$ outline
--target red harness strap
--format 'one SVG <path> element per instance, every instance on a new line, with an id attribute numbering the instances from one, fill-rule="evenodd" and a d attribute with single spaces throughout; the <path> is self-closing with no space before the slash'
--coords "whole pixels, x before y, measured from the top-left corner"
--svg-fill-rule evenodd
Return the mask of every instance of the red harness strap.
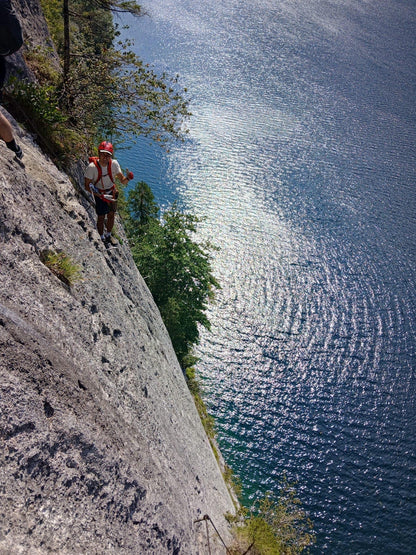
<path id="1" fill-rule="evenodd" d="M 111 168 L 112 170 L 112 159 L 110 158 L 108 162 L 107 169 L 107 173 L 110 179 L 113 184 L 111 189 L 106 190 L 97 188 L 100 193 L 99 198 L 105 202 L 110 204 L 112 201 L 104 197 L 105 192 L 111 192 L 113 199 L 115 199 L 115 195 L 116 189 L 113 178 Z M 90 157 L 88 161 L 94 163 L 96 167 L 98 172 L 98 176 L 94 184 L 95 187 L 102 177 L 102 168 L 98 157 Z"/>

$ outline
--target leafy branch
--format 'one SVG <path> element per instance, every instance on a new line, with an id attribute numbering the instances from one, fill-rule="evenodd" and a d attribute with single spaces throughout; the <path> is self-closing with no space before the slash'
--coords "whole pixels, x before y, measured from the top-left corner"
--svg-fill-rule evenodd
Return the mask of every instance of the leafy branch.
<path id="1" fill-rule="evenodd" d="M 177 75 L 172 77 L 164 73 L 158 74 L 149 64 L 145 64 L 131 49 L 133 42 L 118 40 L 119 33 L 112 20 L 112 12 L 131 13 L 139 17 L 145 13 L 135 1 L 107 0 L 70 0 L 50 0 L 42 0 L 42 6 L 49 23 L 52 36 L 62 59 L 63 71 L 60 82 L 54 84 L 59 106 L 67 116 L 68 124 L 87 138 L 87 142 L 91 144 L 104 136 L 111 136 L 114 140 L 127 134 L 131 140 L 140 135 L 147 136 L 164 146 L 172 140 L 183 139 L 186 134 L 185 122 L 190 117 L 189 102 L 186 98 L 187 89 L 182 89 Z"/>

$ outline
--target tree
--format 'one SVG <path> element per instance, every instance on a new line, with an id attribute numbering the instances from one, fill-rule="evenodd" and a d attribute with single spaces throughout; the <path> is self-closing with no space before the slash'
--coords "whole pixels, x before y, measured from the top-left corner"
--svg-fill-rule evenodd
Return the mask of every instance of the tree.
<path id="1" fill-rule="evenodd" d="M 284 475 L 278 496 L 268 492 L 263 499 L 258 500 L 250 512 L 245 509 L 241 511 L 242 515 L 230 518 L 237 521 L 237 526 L 233 529 L 236 537 L 236 544 L 230 553 L 250 553 L 254 555 L 294 555 L 302 553 L 315 543 L 315 539 L 312 522 L 308 518 L 297 496 L 294 484 L 289 483 Z"/>
<path id="2" fill-rule="evenodd" d="M 163 214 L 162 222 L 158 219 L 154 197 L 149 187 L 144 183 L 140 183 L 129 194 L 127 205 L 129 211 L 126 226 L 132 244 L 132 252 L 136 263 L 152 293 L 169 333 L 177 356 L 182 366 L 193 345 L 199 342 L 199 324 L 209 329 L 210 324 L 205 312 L 209 303 L 213 300 L 219 285 L 212 273 L 211 262 L 211 252 L 216 248 L 208 242 L 198 243 L 195 239 L 196 226 L 201 220 L 194 215 L 181 212 L 176 203 Z"/>
<path id="3" fill-rule="evenodd" d="M 112 19 L 112 12 L 125 12 L 142 15 L 141 7 L 133 0 L 70 0 L 64 0 L 63 10 L 58 9 L 61 0 L 42 0 L 42 6 L 48 21 L 55 43 L 63 61 L 63 72 L 61 84 L 56 88 L 60 107 L 69 118 L 68 123 L 88 138 L 88 142 L 92 144 L 104 136 L 111 136 L 114 140 L 127 135 L 131 140 L 140 135 L 145 135 L 164 145 L 173 139 L 182 139 L 186 133 L 184 123 L 190 115 L 188 108 L 189 102 L 185 99 L 186 89 L 180 88 L 178 75 L 171 77 L 164 73 L 158 74 L 131 50 L 132 44 L 129 40 L 123 42 L 117 39 L 119 33 Z"/>
<path id="4" fill-rule="evenodd" d="M 79 15 L 76 11 L 70 12 L 69 4 L 69 0 L 63 0 L 63 11 L 62 9 L 63 19 L 64 49 L 63 54 L 63 78 L 66 83 L 69 73 L 71 62 L 70 14 L 77 17 L 83 17 L 93 21 L 94 13 L 98 10 L 109 12 L 128 13 L 138 16 L 142 16 L 142 11 L 141 6 L 137 4 L 134 0 L 93 0 L 90 2 L 91 10 L 90 12 L 84 12 L 82 16 Z"/>
<path id="5" fill-rule="evenodd" d="M 128 211 L 131 217 L 130 219 L 130 223 L 138 234 L 143 234 L 148 224 L 158 218 L 159 208 L 155 201 L 154 196 L 149 186 L 143 181 L 140 181 L 134 189 L 130 190 L 128 198 Z"/>

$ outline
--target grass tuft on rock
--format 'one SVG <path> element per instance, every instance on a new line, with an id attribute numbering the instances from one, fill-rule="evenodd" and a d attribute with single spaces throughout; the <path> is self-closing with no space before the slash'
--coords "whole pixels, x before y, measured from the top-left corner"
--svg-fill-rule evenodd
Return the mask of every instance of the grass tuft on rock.
<path id="1" fill-rule="evenodd" d="M 44 265 L 59 279 L 69 287 L 82 278 L 81 269 L 79 265 L 72 261 L 70 257 L 63 252 L 57 252 L 50 250 L 46 250 L 41 253 L 40 258 Z"/>

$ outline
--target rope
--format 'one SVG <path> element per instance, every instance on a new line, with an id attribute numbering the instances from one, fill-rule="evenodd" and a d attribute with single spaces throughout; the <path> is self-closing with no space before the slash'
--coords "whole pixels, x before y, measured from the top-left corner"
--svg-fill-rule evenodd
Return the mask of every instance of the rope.
<path id="1" fill-rule="evenodd" d="M 208 547 L 208 551 L 209 555 L 211 555 L 210 542 L 209 537 L 208 524 L 208 520 L 205 520 L 206 527 L 207 539 Z"/>
<path id="2" fill-rule="evenodd" d="M 206 525 L 206 529 L 208 546 L 209 555 L 211 555 L 208 526 L 208 521 L 210 522 L 216 533 L 217 534 L 226 550 L 226 554 L 231 554 L 230 550 L 229 550 L 220 534 L 209 515 L 204 515 L 201 519 L 195 520 L 194 523 L 197 523 L 205 521 Z"/>

